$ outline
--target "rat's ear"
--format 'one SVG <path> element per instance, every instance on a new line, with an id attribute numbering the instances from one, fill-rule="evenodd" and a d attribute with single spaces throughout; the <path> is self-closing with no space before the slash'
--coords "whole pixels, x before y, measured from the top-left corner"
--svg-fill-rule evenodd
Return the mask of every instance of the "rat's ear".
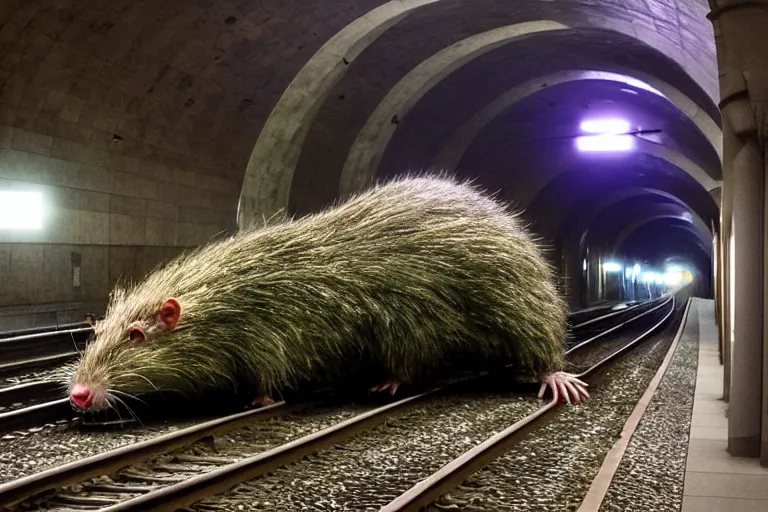
<path id="1" fill-rule="evenodd" d="M 172 330 L 176 328 L 181 315 L 181 307 L 178 301 L 173 298 L 168 298 L 160 308 L 158 316 L 161 326 L 165 330 Z"/>

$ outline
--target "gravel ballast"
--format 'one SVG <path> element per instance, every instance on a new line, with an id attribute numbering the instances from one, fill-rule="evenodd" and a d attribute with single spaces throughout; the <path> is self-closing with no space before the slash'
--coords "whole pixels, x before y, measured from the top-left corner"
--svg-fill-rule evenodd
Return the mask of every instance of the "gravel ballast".
<path id="1" fill-rule="evenodd" d="M 0 390 L 4 388 L 10 387 L 31 382 L 46 381 L 53 381 L 62 383 L 64 387 L 73 373 L 75 364 L 72 362 L 70 363 L 60 364 L 50 368 L 28 371 L 23 371 L 15 375 L 3 377 L 0 381 Z"/>
<path id="2" fill-rule="evenodd" d="M 503 456 L 465 480 L 455 491 L 442 497 L 428 509 L 432 511 L 450 509 L 472 511 L 575 511 L 583 499 L 605 456 L 618 437 L 626 420 L 661 363 L 671 343 L 678 323 L 672 321 L 659 332 L 628 352 L 606 371 L 599 384 L 591 390 L 591 399 L 576 407 L 565 407 L 553 421 L 528 436 Z"/>
<path id="3" fill-rule="evenodd" d="M 648 510 L 678 512 L 681 507 L 690 428 L 698 365 L 699 337 L 699 324 L 697 303 L 693 302 L 680 342 L 667 371 L 629 443 L 600 509 L 600 512 L 632 510 L 643 511 Z"/>
<path id="4" fill-rule="evenodd" d="M 139 442 L 195 424 L 200 420 L 150 426 L 129 428 L 119 431 L 79 431 L 76 427 L 76 423 L 61 419 L 60 423 L 43 425 L 28 429 L 5 433 L 0 436 L 0 450 L 3 454 L 0 464 L 0 483 L 15 479 L 59 465 L 77 460 L 122 446 Z"/>
<path id="5" fill-rule="evenodd" d="M 591 366 L 610 355 L 623 346 L 645 333 L 649 328 L 662 320 L 669 312 L 672 306 L 667 304 L 655 311 L 647 314 L 639 319 L 630 323 L 623 328 L 591 342 L 586 350 L 577 350 L 568 356 L 568 371 L 575 373 L 580 373 L 586 370 Z"/>
<path id="6" fill-rule="evenodd" d="M 298 437 L 329 426 L 374 408 L 352 404 L 344 407 L 317 407 L 255 421 L 251 424 L 233 431 L 202 440 L 178 453 L 198 457 L 214 456 L 239 459 L 290 441 Z M 53 458 L 56 465 L 123 445 L 137 442 L 198 423 L 199 420 L 168 426 L 156 427 L 147 432 L 141 429 L 133 429 L 116 432 L 78 432 L 72 429 L 61 432 L 60 437 L 55 435 L 55 431 L 40 432 L 33 441 L 23 440 L 35 446 L 51 446 L 54 453 L 40 451 L 35 454 L 46 463 Z M 96 484 L 110 484 L 123 480 L 119 475 L 123 473 L 134 475 L 167 476 L 167 471 L 154 469 L 155 465 L 163 465 L 173 460 L 175 454 L 168 454 L 146 463 L 122 469 L 114 480 L 106 477 L 99 477 L 88 482 Z M 15 471 L 33 466 L 31 473 L 46 469 L 30 462 L 33 456 L 14 460 L 7 466 Z M 186 477 L 211 470 L 210 466 L 197 467 L 194 463 L 186 463 L 190 470 Z M 88 490 L 89 484 L 78 485 L 63 488 L 65 494 L 80 493 Z M 45 501 L 34 501 L 34 510 L 54 510 L 47 507 Z M 19 509 L 29 509 L 30 503 L 20 505 Z M 6 470 L 3 464 L 0 475 L 5 476 Z M 74 453 L 65 455 L 66 449 Z"/>
<path id="7" fill-rule="evenodd" d="M 375 511 L 417 482 L 493 434 L 538 409 L 544 403 L 536 398 L 493 394 L 470 395 L 437 397 L 395 419 L 366 431 L 349 441 L 306 460 L 278 469 L 272 475 L 252 480 L 236 487 L 226 494 L 210 498 L 195 505 L 194 510 L 269 510 L 273 511 L 332 510 Z"/>

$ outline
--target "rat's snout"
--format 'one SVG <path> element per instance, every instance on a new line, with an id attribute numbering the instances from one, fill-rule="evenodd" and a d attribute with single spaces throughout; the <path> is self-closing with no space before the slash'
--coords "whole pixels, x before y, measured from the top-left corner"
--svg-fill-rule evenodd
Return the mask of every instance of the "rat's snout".
<path id="1" fill-rule="evenodd" d="M 83 409 L 87 409 L 92 406 L 94 399 L 94 394 L 91 389 L 81 384 L 75 384 L 72 388 L 70 394 L 70 401 L 77 407 Z"/>

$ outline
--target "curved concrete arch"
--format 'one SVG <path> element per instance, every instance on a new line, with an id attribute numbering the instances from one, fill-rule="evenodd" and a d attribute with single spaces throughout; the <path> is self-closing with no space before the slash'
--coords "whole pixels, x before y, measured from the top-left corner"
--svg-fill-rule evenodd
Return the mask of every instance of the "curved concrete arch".
<path id="1" fill-rule="evenodd" d="M 415 67 L 398 82 L 378 105 L 361 130 L 353 143 L 343 167 L 339 183 L 339 193 L 342 197 L 362 189 L 370 182 L 376 171 L 385 149 L 393 135 L 396 125 L 390 121 L 396 115 L 401 118 L 435 85 L 461 66 L 477 57 L 505 44 L 516 38 L 538 33 L 565 30 L 571 27 L 558 22 L 547 20 L 540 20 L 513 24 L 477 34 L 461 40 L 441 50 Z"/>
<path id="2" fill-rule="evenodd" d="M 696 230 L 692 225 L 676 225 L 671 227 L 671 231 L 678 231 L 677 235 L 671 245 L 686 245 L 697 249 L 703 257 L 703 260 L 711 264 L 712 258 L 712 250 L 711 243 L 708 244 L 701 240 L 700 236 Z M 638 255 L 631 249 L 624 249 L 623 254 Z M 669 249 L 670 245 L 665 243 L 661 247 L 665 249 Z M 631 239 L 632 234 L 626 238 Z M 633 233 L 637 233 L 637 229 Z"/>
<path id="3" fill-rule="evenodd" d="M 631 187 L 633 188 L 622 189 L 608 196 L 602 196 L 595 201 L 591 202 L 588 208 L 576 216 L 576 222 L 581 225 L 588 225 L 606 209 L 616 204 L 629 199 L 646 195 L 664 197 L 685 208 L 691 208 L 684 201 L 675 195 L 665 191 L 658 189 L 646 187 Z M 565 212 L 562 217 L 557 219 L 557 236 L 560 237 L 562 230 L 567 229 L 563 224 L 563 220 L 569 217 L 574 218 L 571 214 L 574 208 Z M 691 213 L 701 218 L 695 211 Z"/>
<path id="4" fill-rule="evenodd" d="M 649 214 L 633 222 L 622 229 L 618 235 L 612 247 L 613 253 L 617 253 L 624 241 L 635 231 L 644 225 L 656 220 L 667 219 L 687 220 L 682 218 L 680 212 L 664 211 L 659 211 Z M 694 229 L 697 234 L 703 242 L 711 238 L 711 233 L 707 227 L 701 222 L 701 218 L 697 220 L 691 213 L 691 219 L 688 221 Z"/>
<path id="5" fill-rule="evenodd" d="M 722 194 L 722 185 L 719 186 L 709 191 L 711 196 L 712 196 L 719 208 L 720 204 L 721 206 Z"/>
<path id="6" fill-rule="evenodd" d="M 643 187 L 634 187 L 621 190 L 609 196 L 605 196 L 591 203 L 587 210 L 577 216 L 575 226 L 571 224 L 566 226 L 563 220 L 571 216 L 570 212 L 574 209 L 564 212 L 563 216 L 557 219 L 557 229 L 555 235 L 555 240 L 562 240 L 563 244 L 569 245 L 581 241 L 583 233 L 587 228 L 603 211 L 612 206 L 626 200 L 646 195 L 663 197 L 672 201 L 679 206 L 690 210 L 690 206 L 674 194 L 658 189 Z M 699 213 L 691 210 L 691 214 L 699 225 L 706 225 Z"/>
<path id="7" fill-rule="evenodd" d="M 362 15 L 335 34 L 309 59 L 282 94 L 261 130 L 248 162 L 239 200 L 237 218 L 240 227 L 261 221 L 264 215 L 268 216 L 287 206 L 294 173 L 308 130 L 332 88 L 345 73 L 350 63 L 391 27 L 421 8 L 438 3 L 442 0 L 390 0 Z M 675 48 L 667 39 L 659 37 L 653 28 L 646 28 L 629 21 L 607 18 L 601 21 L 596 28 L 613 31 L 644 41 L 652 40 L 658 43 L 652 46 L 658 51 Z M 672 57 L 690 77 L 701 83 L 708 81 L 709 75 L 698 62 Z M 709 80 L 710 84 L 702 89 L 713 103 L 717 95 L 717 81 Z"/>
<path id="8" fill-rule="evenodd" d="M 713 190 L 721 185 L 721 181 L 714 180 L 697 164 L 677 151 L 662 145 L 653 143 L 641 138 L 636 138 L 636 148 L 633 154 L 642 154 L 654 157 L 664 161 L 679 169 L 689 175 L 707 191 Z M 551 163 L 557 162 L 558 165 L 554 165 L 549 168 L 550 172 L 537 174 L 532 177 L 527 197 L 517 198 L 517 203 L 520 208 L 527 209 L 546 186 L 553 180 L 572 167 L 569 159 L 552 159 Z M 597 162 L 607 156 L 597 154 L 590 156 L 583 154 L 580 158 L 594 158 Z M 612 154 L 607 158 L 613 158 Z M 626 158 L 626 156 L 619 157 Z"/>
<path id="9" fill-rule="evenodd" d="M 333 88 L 345 73 L 349 63 L 353 61 L 384 32 L 417 9 L 441 0 L 392 0 L 361 16 L 333 36 L 309 59 L 284 91 L 264 125 L 252 151 L 246 170 L 239 201 L 237 219 L 240 228 L 262 221 L 262 214 L 269 216 L 287 204 L 291 180 L 307 133 L 319 109 Z"/>
<path id="10" fill-rule="evenodd" d="M 541 90 L 564 83 L 587 80 L 601 80 L 617 82 L 642 89 L 666 98 L 670 102 L 690 120 L 715 149 L 718 155 L 722 160 L 722 131 L 715 120 L 682 92 L 673 86 L 649 74 L 634 70 L 625 70 L 621 73 L 592 70 L 563 70 L 545 76 L 536 78 L 514 87 L 487 105 L 459 128 L 433 159 L 432 167 L 452 170 L 456 168 L 472 142 L 489 123 L 516 103 Z"/>

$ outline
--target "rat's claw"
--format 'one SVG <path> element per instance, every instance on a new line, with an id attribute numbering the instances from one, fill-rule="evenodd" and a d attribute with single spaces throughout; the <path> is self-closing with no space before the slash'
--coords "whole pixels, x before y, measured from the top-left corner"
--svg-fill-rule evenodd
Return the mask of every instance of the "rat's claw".
<path id="1" fill-rule="evenodd" d="M 270 405 L 275 403 L 269 394 L 263 393 L 254 398 L 251 403 L 251 406 L 265 406 Z"/>
<path id="2" fill-rule="evenodd" d="M 398 388 L 402 383 L 402 382 L 396 379 L 390 379 L 383 383 L 370 388 L 369 392 L 376 392 L 383 391 L 390 388 L 390 393 L 393 397 Z"/>
<path id="3" fill-rule="evenodd" d="M 556 372 L 545 375 L 538 396 L 542 398 L 547 387 L 551 388 L 553 395 L 553 399 L 558 400 L 561 395 L 570 406 L 571 402 L 578 404 L 584 399 L 588 398 L 589 394 L 586 388 L 589 385 L 579 379 L 576 375 L 564 372 Z"/>

